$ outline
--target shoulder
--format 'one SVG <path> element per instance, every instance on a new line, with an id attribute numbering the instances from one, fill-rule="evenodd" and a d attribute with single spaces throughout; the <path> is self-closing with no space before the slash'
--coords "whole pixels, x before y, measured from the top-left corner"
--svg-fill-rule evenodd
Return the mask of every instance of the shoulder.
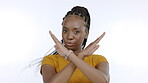
<path id="1" fill-rule="evenodd" d="M 55 61 L 61 58 L 63 58 L 59 55 L 46 55 L 48 56 L 44 56 L 42 60 L 42 61 L 46 60 L 44 61 L 49 60 L 54 60 Z"/>
<path id="2" fill-rule="evenodd" d="M 90 58 L 94 60 L 95 61 L 100 63 L 101 62 L 108 62 L 107 59 L 102 55 L 94 54 L 87 57 Z"/>
<path id="3" fill-rule="evenodd" d="M 96 58 L 106 58 L 102 55 L 94 54 L 87 57 Z"/>
<path id="4" fill-rule="evenodd" d="M 63 58 L 59 55 L 47 55 L 49 56 L 44 56 L 42 60 L 42 65 L 45 64 L 55 63 L 59 58 Z"/>
<path id="5" fill-rule="evenodd" d="M 44 58 L 52 58 L 50 57 L 55 58 L 60 57 L 60 55 L 46 55 L 48 56 L 44 56 Z"/>
<path id="6" fill-rule="evenodd" d="M 92 57 L 105 57 L 103 55 L 93 54 L 94 55 L 89 55 Z"/>

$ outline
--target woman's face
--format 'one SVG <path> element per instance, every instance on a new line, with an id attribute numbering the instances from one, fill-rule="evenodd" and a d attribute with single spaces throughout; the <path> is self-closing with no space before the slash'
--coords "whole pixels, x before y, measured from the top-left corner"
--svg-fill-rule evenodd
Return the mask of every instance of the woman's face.
<path id="1" fill-rule="evenodd" d="M 88 31 L 86 31 L 86 27 L 84 25 L 85 21 L 84 23 L 84 19 L 76 15 L 70 15 L 66 17 L 63 22 L 62 33 L 62 37 L 66 48 L 70 50 L 77 51 L 77 50 L 81 51 L 82 48 L 81 47 L 84 40 L 84 39 L 88 37 Z"/>

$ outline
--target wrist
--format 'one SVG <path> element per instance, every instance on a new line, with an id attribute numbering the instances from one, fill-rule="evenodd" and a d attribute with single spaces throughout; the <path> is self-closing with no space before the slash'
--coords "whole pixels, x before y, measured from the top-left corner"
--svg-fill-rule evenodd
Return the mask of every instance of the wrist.
<path id="1" fill-rule="evenodd" d="M 78 56 L 78 58 L 83 59 L 84 59 L 85 55 L 83 53 L 79 53 Z"/>
<path id="2" fill-rule="evenodd" d="M 68 50 L 67 54 L 66 52 L 64 59 L 65 58 L 67 61 L 68 59 L 72 52 L 73 54 L 73 51 L 72 50 Z"/>

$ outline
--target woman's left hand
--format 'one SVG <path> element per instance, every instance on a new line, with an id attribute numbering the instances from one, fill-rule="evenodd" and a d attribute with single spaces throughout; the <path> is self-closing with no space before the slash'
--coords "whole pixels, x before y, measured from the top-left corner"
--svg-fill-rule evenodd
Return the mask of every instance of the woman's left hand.
<path id="1" fill-rule="evenodd" d="M 63 46 L 55 36 L 54 33 L 53 35 L 51 31 L 49 31 L 50 35 L 55 43 L 57 45 L 54 46 L 57 51 L 59 54 L 59 55 L 63 57 L 67 54 L 68 50 L 68 49 Z"/>
<path id="2" fill-rule="evenodd" d="M 88 45 L 83 51 L 79 53 L 81 57 L 81 55 L 85 56 L 83 57 L 91 55 L 99 48 L 99 45 L 97 45 L 104 36 L 105 34 L 105 32 L 93 42 Z"/>

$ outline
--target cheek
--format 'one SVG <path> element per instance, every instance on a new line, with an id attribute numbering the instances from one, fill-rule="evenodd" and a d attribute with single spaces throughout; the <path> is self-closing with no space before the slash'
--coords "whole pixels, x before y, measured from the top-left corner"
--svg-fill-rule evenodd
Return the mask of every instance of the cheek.
<path id="1" fill-rule="evenodd" d="M 80 35 L 82 36 L 77 36 L 76 39 L 77 42 L 79 42 L 79 44 L 82 44 L 84 40 L 84 35 Z"/>
<path id="2" fill-rule="evenodd" d="M 64 35 L 62 33 L 62 38 L 64 38 Z"/>
<path id="3" fill-rule="evenodd" d="M 86 34 L 82 33 L 84 34 L 74 35 L 74 39 L 75 43 L 79 44 L 83 43 L 85 36 L 84 35 Z M 67 40 L 67 35 L 66 34 L 62 34 L 62 38 L 64 42 L 65 41 Z"/>
<path id="4" fill-rule="evenodd" d="M 64 42 L 66 38 L 66 37 L 67 36 L 62 34 L 62 38 Z"/>

